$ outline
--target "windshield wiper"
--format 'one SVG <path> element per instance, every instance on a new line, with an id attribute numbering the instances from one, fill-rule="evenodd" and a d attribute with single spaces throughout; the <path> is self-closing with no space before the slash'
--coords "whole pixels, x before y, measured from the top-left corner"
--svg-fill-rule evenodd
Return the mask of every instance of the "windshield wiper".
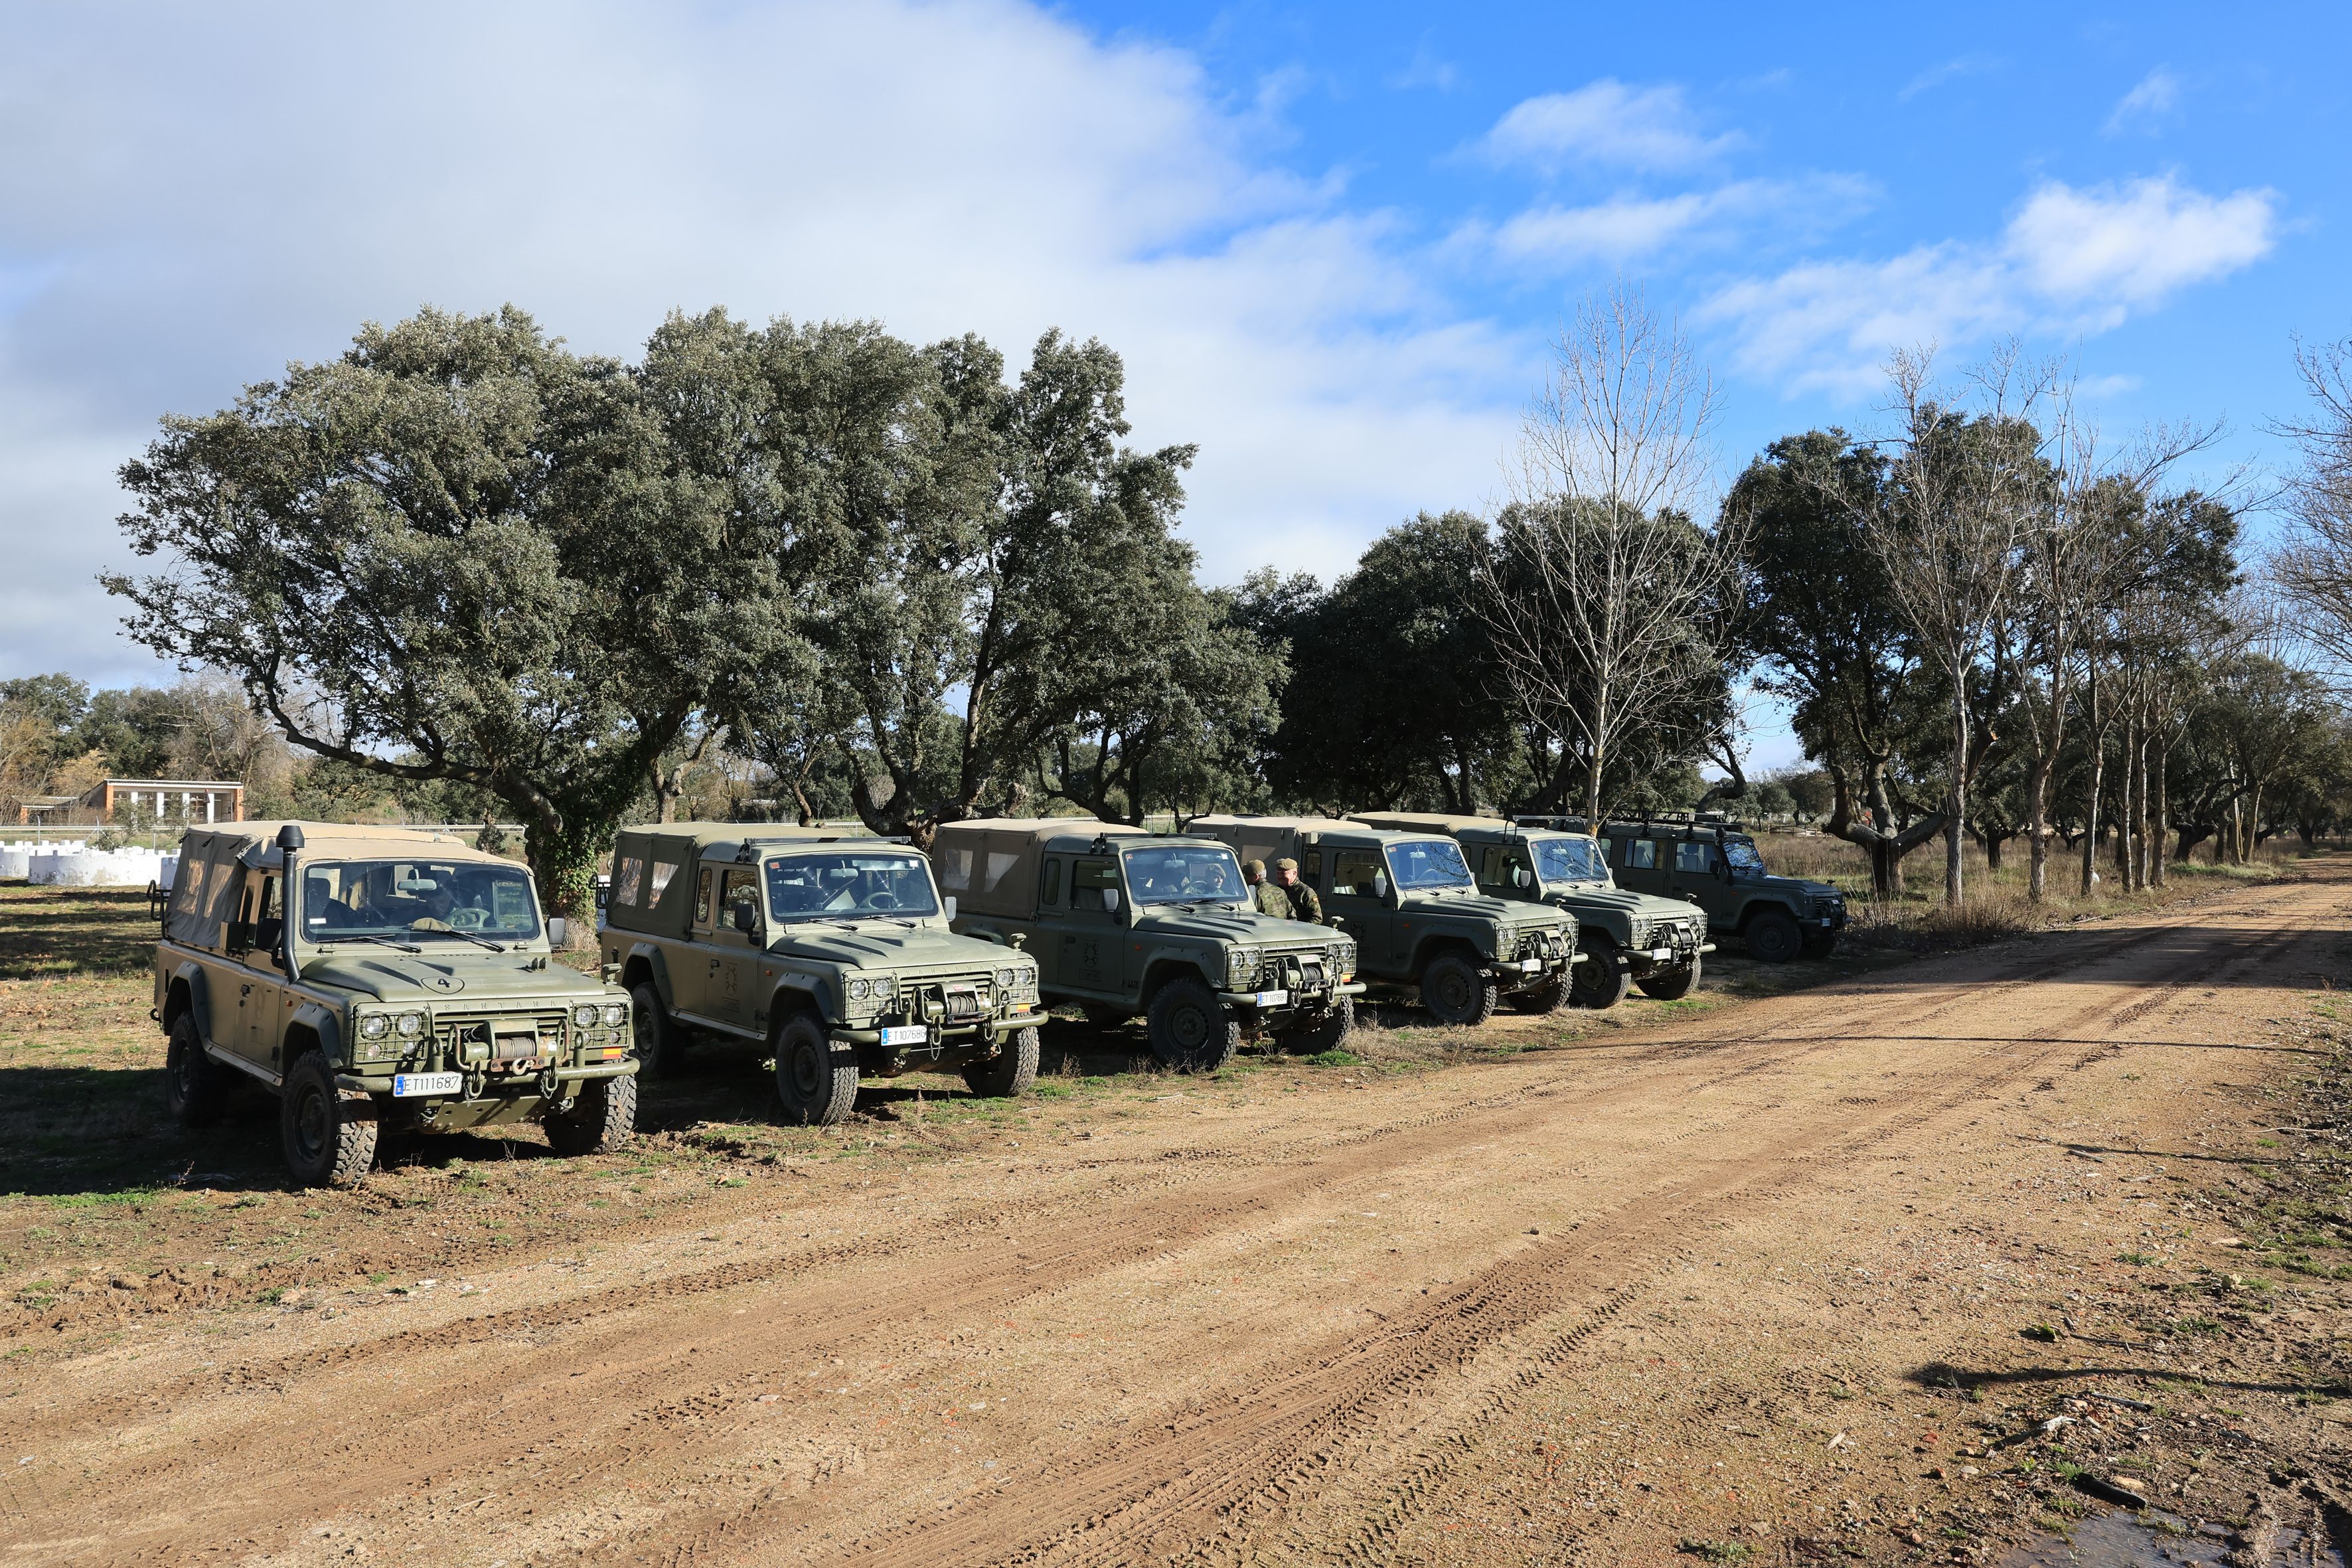
<path id="1" fill-rule="evenodd" d="M 450 927 L 447 931 L 429 932 L 425 934 L 456 936 L 476 943 L 496 952 L 503 953 L 508 950 L 505 945 L 471 932 Z"/>
<path id="2" fill-rule="evenodd" d="M 425 951 L 422 947 L 387 937 L 370 934 L 351 934 L 314 940 L 313 946 L 331 946 L 348 942 L 371 942 L 388 946 L 414 954 L 420 954 Z"/>

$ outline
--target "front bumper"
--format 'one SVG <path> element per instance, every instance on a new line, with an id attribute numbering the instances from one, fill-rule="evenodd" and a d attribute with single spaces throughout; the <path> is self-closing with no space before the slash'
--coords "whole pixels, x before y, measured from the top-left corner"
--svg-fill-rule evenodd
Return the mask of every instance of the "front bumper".
<path id="1" fill-rule="evenodd" d="M 1270 1013 L 1327 1008 L 1339 997 L 1361 994 L 1368 988 L 1361 982 L 1349 982 L 1314 990 L 1287 990 L 1248 992 L 1220 991 L 1217 999 L 1225 1005 L 1263 1009 Z"/>
<path id="2" fill-rule="evenodd" d="M 985 1035 L 990 1041 L 1024 1028 L 1036 1026 L 1045 1021 L 1046 1013 L 1041 1007 L 997 1017 L 953 1023 L 922 1023 L 928 1033 L 924 1041 L 898 1049 L 932 1050 L 960 1041 L 978 1044 Z M 833 1026 L 827 1029 L 828 1037 L 840 1043 L 881 1047 L 887 1027 L 878 1025 L 875 1027 Z"/>
<path id="3" fill-rule="evenodd" d="M 479 1068 L 457 1069 L 463 1081 L 457 1092 L 409 1097 L 404 1103 L 423 1104 L 439 1101 L 554 1098 L 562 1093 L 564 1086 L 591 1079 L 637 1076 L 641 1066 L 635 1058 L 625 1057 L 614 1060 L 519 1072 L 505 1072 Z M 338 1089 L 373 1096 L 391 1096 L 394 1090 L 392 1073 L 377 1078 L 340 1071 L 334 1078 Z"/>

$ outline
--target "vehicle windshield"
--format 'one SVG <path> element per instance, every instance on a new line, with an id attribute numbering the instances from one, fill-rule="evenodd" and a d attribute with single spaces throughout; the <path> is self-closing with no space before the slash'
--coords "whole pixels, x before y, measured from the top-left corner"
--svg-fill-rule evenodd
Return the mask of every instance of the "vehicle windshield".
<path id="1" fill-rule="evenodd" d="M 771 857 L 763 861 L 771 921 L 923 917 L 939 913 L 939 904 L 926 858 L 917 853 L 893 848 L 885 850 L 848 850 Z"/>
<path id="2" fill-rule="evenodd" d="M 1234 851 L 1222 846 L 1186 845 L 1141 847 L 1124 852 L 1122 858 L 1130 897 L 1138 906 L 1201 902 L 1242 903 L 1247 895 Z"/>
<path id="3" fill-rule="evenodd" d="M 1385 852 L 1394 886 L 1402 890 L 1475 889 L 1473 879 L 1457 844 L 1453 839 L 1430 839 L 1389 846 Z"/>
<path id="4" fill-rule="evenodd" d="M 1727 837 L 1723 842 L 1724 854 L 1734 877 L 1761 878 L 1769 873 L 1753 842 L 1749 839 Z"/>
<path id="5" fill-rule="evenodd" d="M 520 867 L 503 864 L 402 859 L 298 863 L 302 888 L 300 914 L 304 941 L 316 943 L 397 936 L 404 940 L 485 937 L 510 942 L 534 940 L 541 928 L 529 873 Z"/>
<path id="6" fill-rule="evenodd" d="M 1610 875 L 1601 846 L 1592 839 L 1578 837 L 1536 838 L 1531 841 L 1538 876 L 1547 885 L 1610 880 Z"/>

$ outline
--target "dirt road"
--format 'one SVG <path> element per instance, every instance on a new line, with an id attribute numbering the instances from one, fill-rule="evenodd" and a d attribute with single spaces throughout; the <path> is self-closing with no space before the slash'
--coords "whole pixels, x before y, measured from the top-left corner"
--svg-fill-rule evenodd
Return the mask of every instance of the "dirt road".
<path id="1" fill-rule="evenodd" d="M 0 1562 L 447 1563 L 1618 1562 L 1825 1556 L 1835 1541 L 1872 1561 L 1897 1561 L 1979 1486 L 1951 1456 L 1969 1410 L 1959 1392 L 2071 1375 L 2219 1377 L 2189 1342 L 2107 1351 L 2095 1328 L 2148 1280 L 2233 1265 L 2180 1173 L 2254 1137 L 2241 1091 L 2294 1068 L 2272 1025 L 2345 971 L 2352 869 L 2326 861 L 2315 873 L 2130 921 L 2107 921 L 1486 1065 L 1336 1085 L 1150 1086 L 1157 1096 L 945 1161 L 758 1168 L 697 1200 L 603 1224 L 583 1210 L 570 1241 L 489 1258 L 452 1248 L 448 1279 L 237 1310 L 149 1313 L 26 1349 L 0 1403 Z M 2277 1403 L 2284 1384 L 2249 1378 L 2242 1400 Z M 2020 1334 L 2064 1319 L 2060 1343 Z"/>

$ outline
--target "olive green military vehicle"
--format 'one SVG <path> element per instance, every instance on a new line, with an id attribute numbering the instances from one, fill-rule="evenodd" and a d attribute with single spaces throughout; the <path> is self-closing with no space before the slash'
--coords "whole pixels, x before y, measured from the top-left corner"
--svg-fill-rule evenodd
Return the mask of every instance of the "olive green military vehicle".
<path id="1" fill-rule="evenodd" d="M 1449 1026 L 1483 1023 L 1506 997 L 1517 1010 L 1540 1014 L 1559 1006 L 1567 994 L 1579 936 L 1576 917 L 1550 906 L 1499 900 L 1479 892 L 1459 846 L 1449 837 L 1433 832 L 1391 832 L 1325 817 L 1213 816 L 1194 819 L 1189 829 L 1218 838 L 1247 858 L 1297 860 L 1301 880 L 1316 889 L 1327 918 L 1356 937 L 1366 980 L 1416 992 L 1423 1005 Z"/>
<path id="2" fill-rule="evenodd" d="M 544 921 L 526 869 L 444 834 L 385 827 L 246 822 L 193 829 L 184 837 L 177 881 L 164 907 L 154 972 L 155 1016 L 169 1037 L 165 1090 L 172 1113 L 190 1125 L 215 1119 L 237 1082 L 249 1078 L 279 1096 L 285 1162 L 301 1184 L 352 1185 L 371 1169 L 383 1129 L 457 1130 L 536 1120 L 558 1152 L 579 1154 L 623 1143 L 633 1131 L 636 1099 L 628 997 L 621 990 L 550 960 L 551 943 L 564 941 L 562 921 Z"/>
<path id="3" fill-rule="evenodd" d="M 1573 969 L 1569 999 L 1578 1006 L 1604 1010 L 1618 1004 L 1635 984 L 1651 997 L 1670 1001 L 1688 994 L 1699 979 L 1703 954 L 1714 949 L 1706 940 L 1706 915 L 1688 903 L 1615 887 L 1601 844 L 1588 836 L 1518 826 L 1504 819 L 1434 814 L 1358 814 L 1352 820 L 1389 830 L 1445 833 L 1460 844 L 1481 891 L 1497 898 L 1549 903 L 1576 917 L 1580 961 Z"/>
<path id="4" fill-rule="evenodd" d="M 1231 849 L 1208 837 L 1151 835 L 1137 827 L 1071 818 L 976 820 L 941 826 L 929 850 L 942 884 L 960 900 L 957 929 L 991 941 L 1025 945 L 1042 965 L 1045 994 L 1054 1004 L 1080 1005 L 1098 1023 L 1146 1016 L 1153 1056 L 1177 1071 L 1215 1070 L 1230 1059 L 1245 1037 L 1269 1038 L 1286 1049 L 1317 1051 L 1337 1047 L 1352 1027 L 1357 943 L 1339 931 L 1259 913 Z"/>
<path id="5" fill-rule="evenodd" d="M 1019 1095 L 1034 1081 L 1038 1058 L 1038 964 L 1025 954 L 954 933 L 952 900 L 942 901 L 925 857 L 900 842 L 831 831 L 761 825 L 694 824 L 626 829 L 617 838 L 602 942 L 606 965 L 628 986 L 635 1006 L 637 1052 L 654 1073 L 674 1069 L 694 1032 L 752 1042 L 772 1053 L 776 1089 L 787 1120 L 803 1125 L 839 1123 L 851 1114 L 861 1076 L 893 1077 L 913 1068 L 958 1068 L 975 1095 Z"/>
<path id="6" fill-rule="evenodd" d="M 1755 960 L 1775 963 L 1829 955 L 1848 919 L 1843 895 L 1832 884 L 1771 875 L 1766 868 L 1754 839 L 1738 822 L 1719 817 L 1682 814 L 1603 823 L 1601 837 L 1609 847 L 1610 864 L 1619 886 L 1696 903 L 1706 911 L 1712 931 L 1737 936 Z M 1581 819 L 1567 818 L 1556 825 L 1580 831 Z"/>

